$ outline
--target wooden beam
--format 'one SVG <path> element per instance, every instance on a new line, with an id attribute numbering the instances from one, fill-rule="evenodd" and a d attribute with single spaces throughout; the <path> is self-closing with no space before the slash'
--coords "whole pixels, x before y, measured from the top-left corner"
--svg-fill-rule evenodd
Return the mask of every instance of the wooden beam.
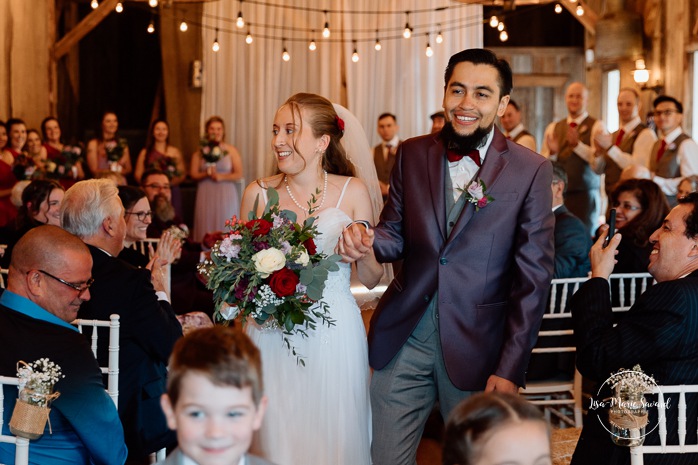
<path id="1" fill-rule="evenodd" d="M 573 17 L 577 19 L 591 35 L 595 35 L 596 29 L 596 24 L 599 18 L 598 14 L 592 9 L 588 3 L 582 0 L 575 3 L 564 1 L 558 2 L 571 13 Z M 578 16 L 575 11 L 580 4 L 584 9 L 584 13 L 582 16 Z"/>
<path id="2" fill-rule="evenodd" d="M 571 77 L 567 74 L 539 74 L 514 74 L 513 79 L 514 83 L 514 87 L 546 87 L 561 88 L 567 81 Z"/>
<path id="3" fill-rule="evenodd" d="M 93 29 L 105 18 L 113 11 L 119 0 L 103 0 L 98 7 L 86 16 L 76 27 L 72 29 L 63 37 L 57 42 L 53 48 L 53 56 L 54 60 L 58 60 L 63 56 L 87 34 Z"/>

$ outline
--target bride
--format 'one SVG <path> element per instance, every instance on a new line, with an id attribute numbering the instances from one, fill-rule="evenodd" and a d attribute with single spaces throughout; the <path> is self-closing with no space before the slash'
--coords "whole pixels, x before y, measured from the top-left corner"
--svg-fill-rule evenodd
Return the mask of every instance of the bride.
<path id="1" fill-rule="evenodd" d="M 339 271 L 330 273 L 322 298 L 336 324 L 331 327 L 318 323 L 316 330 L 308 331 L 308 337 L 290 336 L 290 343 L 304 359 L 305 366 L 298 364 L 285 345 L 280 330 L 257 325 L 249 319 L 246 331 L 261 350 L 265 391 L 269 401 L 266 417 L 256 444 L 256 452 L 279 465 L 370 465 L 370 428 L 369 377 L 366 337 L 360 311 L 350 291 L 351 264 L 341 262 Z M 292 96 L 278 109 L 274 119 L 272 145 L 281 174 L 258 180 L 247 187 L 242 199 L 241 212 L 250 212 L 254 207 L 255 199 L 259 196 L 258 215 L 262 212 L 267 199 L 266 189 L 272 187 L 278 191 L 280 208 L 296 212 L 299 224 L 309 216 L 315 216 L 319 235 L 316 241 L 319 250 L 332 255 L 342 233 L 352 234 L 352 228 L 363 228 L 357 223 L 344 230 L 354 220 L 375 220 L 377 213 L 366 185 L 355 176 L 354 161 L 349 159 L 341 142 L 345 123 L 328 100 L 318 95 L 301 93 Z M 370 288 L 376 285 L 382 276 L 383 268 L 371 254 L 357 262 L 357 274 L 361 283 Z M 359 124 L 352 116 L 350 123 Z"/>

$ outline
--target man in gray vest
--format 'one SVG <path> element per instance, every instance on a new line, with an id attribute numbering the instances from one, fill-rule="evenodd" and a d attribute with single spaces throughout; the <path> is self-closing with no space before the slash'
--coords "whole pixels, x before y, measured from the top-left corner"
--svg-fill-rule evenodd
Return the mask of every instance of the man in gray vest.
<path id="1" fill-rule="evenodd" d="M 533 151 L 537 151 L 536 141 L 532 134 L 526 130 L 521 122 L 521 113 L 519 105 L 514 100 L 510 100 L 504 113 L 501 117 L 500 122 L 506 137 L 523 146 Z"/>
<path id="2" fill-rule="evenodd" d="M 387 199 L 390 173 L 395 162 L 395 157 L 400 140 L 398 135 L 399 127 L 395 115 L 390 113 L 384 113 L 379 116 L 377 126 L 377 130 L 381 138 L 381 143 L 374 147 L 374 161 L 381 190 L 384 202 Z"/>
<path id="3" fill-rule="evenodd" d="M 619 180 L 622 170 L 633 165 L 644 167 L 649 167 L 650 150 L 657 139 L 656 133 L 641 122 L 639 115 L 639 95 L 636 90 L 629 88 L 622 88 L 619 93 L 617 103 L 620 125 L 619 129 L 611 134 L 603 134 L 596 137 L 595 141 L 599 150 L 596 154 L 597 158 L 595 169 L 598 174 L 605 174 L 605 187 L 606 193 L 609 197 L 614 187 Z"/>
<path id="4" fill-rule="evenodd" d="M 661 130 L 662 138 L 655 143 L 651 150 L 649 168 L 652 173 L 652 180 L 659 185 L 666 196 L 671 206 L 675 206 L 678 186 L 682 179 L 691 175 L 698 174 L 698 146 L 694 140 L 684 133 L 681 127 L 683 116 L 683 106 L 678 100 L 669 96 L 663 95 L 656 98 L 653 103 L 654 107 L 654 120 L 658 129 Z"/>
<path id="5" fill-rule="evenodd" d="M 559 162 L 567 173 L 569 182 L 565 204 L 568 210 L 583 221 L 592 235 L 597 227 L 600 210 L 600 176 L 591 168 L 594 161 L 594 154 L 597 148 L 594 141 L 597 136 L 607 132 L 603 122 L 589 116 L 587 111 L 588 89 L 582 84 L 574 81 L 567 89 L 565 98 L 568 111 L 568 116 L 560 121 L 551 123 L 545 130 L 544 139 L 541 154 Z"/>

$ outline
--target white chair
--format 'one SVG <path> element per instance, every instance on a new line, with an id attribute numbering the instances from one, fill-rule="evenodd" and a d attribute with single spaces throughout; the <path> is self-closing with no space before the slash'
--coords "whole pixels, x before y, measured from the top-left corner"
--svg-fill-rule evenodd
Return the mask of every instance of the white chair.
<path id="1" fill-rule="evenodd" d="M 687 408 L 686 403 L 686 393 L 698 393 L 698 385 L 667 385 L 654 387 L 653 393 L 658 395 L 658 401 L 654 407 L 652 402 L 648 402 L 650 408 L 658 408 L 658 429 L 660 445 L 644 445 L 630 448 L 631 460 L 631 465 L 642 465 L 644 454 L 673 454 L 698 453 L 698 444 L 686 444 L 686 412 Z M 667 426 L 665 402 L 665 394 L 679 394 L 678 407 L 678 444 L 674 445 L 667 445 Z M 672 401 L 669 406 L 676 405 Z M 647 425 L 648 430 L 653 425 Z M 694 400 L 698 401 L 695 397 Z"/>
<path id="2" fill-rule="evenodd" d="M 9 269 L 0 268 L 0 287 L 4 289 L 5 287 L 6 289 L 6 283 L 9 271 Z"/>
<path id="3" fill-rule="evenodd" d="M 109 321 L 101 320 L 92 320 L 76 319 L 72 323 L 82 333 L 85 326 L 92 327 L 91 338 L 91 348 L 94 355 L 97 359 L 98 335 L 97 327 L 109 327 L 108 354 L 108 367 L 100 367 L 103 374 L 107 373 L 107 392 L 118 409 L 118 403 L 119 355 L 119 345 L 120 317 L 116 314 L 112 314 Z"/>
<path id="4" fill-rule="evenodd" d="M 609 280 L 612 300 L 614 303 L 612 310 L 615 312 L 620 312 L 629 310 L 639 296 L 647 290 L 647 288 L 654 284 L 654 279 L 648 272 L 642 273 L 618 273 L 610 275 Z M 614 293 L 617 293 L 618 300 L 615 302 Z"/>
<path id="5" fill-rule="evenodd" d="M 553 414 L 563 422 L 571 426 L 582 427 L 582 381 L 580 373 L 575 369 L 571 379 L 559 380 L 528 381 L 526 387 L 520 389 L 520 394 L 526 397 L 531 403 L 542 406 L 549 421 Z M 572 345 L 567 345 L 567 340 L 560 341 L 560 338 L 567 336 L 567 339 L 573 335 L 571 316 L 571 312 L 567 305 L 570 298 L 588 278 L 576 278 L 554 279 L 551 284 L 549 307 L 544 317 L 544 325 L 546 320 L 566 322 L 563 326 L 570 329 L 556 329 L 548 330 L 544 328 L 539 332 L 538 344 L 545 347 L 536 347 L 532 350 L 532 354 L 555 354 L 574 353 L 577 349 Z M 571 407 L 573 415 L 573 420 L 560 408 Z"/>
<path id="6" fill-rule="evenodd" d="M 15 465 L 28 465 L 29 445 L 29 439 L 18 437 L 11 435 L 0 435 L 0 442 L 3 443 L 15 444 Z M 4 405 L 4 385 L 9 385 L 18 386 L 18 378 L 0 376 L 0 431 L 3 425 Z"/>

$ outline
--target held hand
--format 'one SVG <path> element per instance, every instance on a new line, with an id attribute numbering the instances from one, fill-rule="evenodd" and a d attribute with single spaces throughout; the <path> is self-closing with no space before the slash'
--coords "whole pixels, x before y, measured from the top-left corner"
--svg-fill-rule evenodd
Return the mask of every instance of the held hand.
<path id="1" fill-rule="evenodd" d="M 504 378 L 494 375 L 492 375 L 488 378 L 484 392 L 491 392 L 495 391 L 504 393 L 508 393 L 516 395 L 518 392 L 518 386 L 512 382 Z"/>
<path id="2" fill-rule="evenodd" d="M 559 145 L 557 140 L 554 136 L 553 134 L 548 134 L 546 138 L 546 141 L 549 149 L 549 153 L 552 154 L 557 154 L 559 151 Z"/>
<path id="3" fill-rule="evenodd" d="M 567 131 L 567 141 L 569 145 L 573 148 L 577 146 L 579 142 L 579 134 L 577 128 L 573 128 L 568 126 Z"/>
<path id="4" fill-rule="evenodd" d="M 589 254 L 591 265 L 591 277 L 600 277 L 607 279 L 613 271 L 614 266 L 616 262 L 615 257 L 617 253 L 617 248 L 621 240 L 621 234 L 616 233 L 605 248 L 603 246 L 607 237 L 609 226 L 603 224 L 601 236 L 592 247 Z"/>
<path id="5" fill-rule="evenodd" d="M 358 224 L 353 224 L 345 229 L 338 241 L 335 252 L 341 256 L 343 262 L 351 263 L 361 259 L 372 250 L 374 235 L 374 230 L 369 230 Z"/>
<path id="6" fill-rule="evenodd" d="M 612 138 L 610 134 L 603 133 L 598 135 L 597 135 L 594 140 L 595 140 L 597 147 L 604 149 L 602 150 L 607 150 L 613 145 L 612 142 Z"/>

